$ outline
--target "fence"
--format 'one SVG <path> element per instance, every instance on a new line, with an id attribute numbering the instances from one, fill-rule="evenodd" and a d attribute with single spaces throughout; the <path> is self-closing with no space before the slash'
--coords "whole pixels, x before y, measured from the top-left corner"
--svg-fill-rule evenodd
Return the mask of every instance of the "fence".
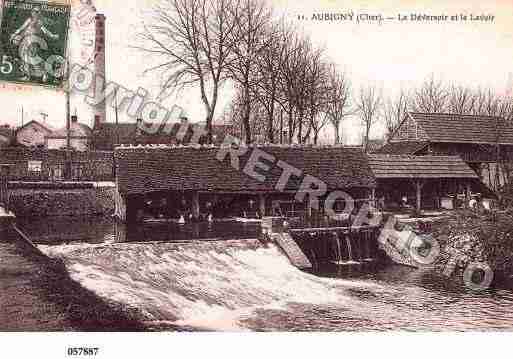
<path id="1" fill-rule="evenodd" d="M 113 181 L 115 177 L 113 152 L 105 151 L 75 152 L 67 152 L 63 150 L 33 150 L 22 148 L 10 148 L 6 149 L 0 149 L 0 163 L 11 164 L 9 181 L 61 181 L 65 180 L 78 181 Z M 65 179 L 65 172 L 66 164 L 69 159 L 71 166 L 70 177 Z"/>

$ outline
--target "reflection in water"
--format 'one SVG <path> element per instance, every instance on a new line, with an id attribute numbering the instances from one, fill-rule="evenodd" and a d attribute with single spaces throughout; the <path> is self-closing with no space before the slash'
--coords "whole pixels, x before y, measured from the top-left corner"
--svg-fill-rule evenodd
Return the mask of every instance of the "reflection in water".
<path id="1" fill-rule="evenodd" d="M 163 223 L 148 223 L 129 228 L 124 224 L 118 222 L 112 218 L 96 217 L 53 217 L 49 218 L 18 219 L 18 225 L 36 244 L 55 245 L 78 242 L 95 244 L 104 243 L 138 242 L 145 241 L 184 241 L 200 239 L 241 239 L 258 238 L 260 231 L 260 224 L 250 223 L 244 223 L 233 221 L 220 221 L 196 223 L 189 223 L 182 225 L 175 222 Z"/>
<path id="2" fill-rule="evenodd" d="M 63 228 L 62 233 L 40 230 L 38 238 L 36 226 L 23 225 L 23 229 L 33 235 L 47 254 L 63 259 L 72 278 L 101 297 L 120 303 L 138 312 L 140 319 L 149 329 L 160 330 L 183 328 L 223 330 L 303 330 L 346 331 L 389 330 L 511 330 L 513 326 L 513 290 L 503 287 L 479 293 L 470 291 L 455 280 L 448 280 L 442 276 L 405 267 L 366 262 L 356 266 L 328 265 L 314 275 L 299 271 L 274 247 L 265 248 L 256 240 L 191 241 L 180 243 L 165 240 L 160 233 L 170 234 L 166 228 L 176 228 L 171 225 L 145 226 L 143 232 L 129 235 L 136 243 L 119 238 L 122 231 L 112 222 L 100 222 L 87 224 L 86 239 L 75 234 L 82 234 L 69 223 L 60 227 L 47 223 L 50 229 Z M 219 227 L 181 227 L 170 238 L 205 238 L 215 232 L 218 238 L 228 237 L 238 230 L 249 237 L 257 228 L 234 223 L 218 223 Z M 52 244 L 51 235 L 60 239 Z M 116 235 L 116 240 L 104 240 L 112 236 Z M 75 225 L 83 228 L 87 222 Z"/>

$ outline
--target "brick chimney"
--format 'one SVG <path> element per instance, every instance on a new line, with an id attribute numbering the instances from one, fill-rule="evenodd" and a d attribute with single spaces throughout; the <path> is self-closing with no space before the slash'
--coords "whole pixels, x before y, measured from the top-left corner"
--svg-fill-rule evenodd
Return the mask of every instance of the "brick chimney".
<path id="1" fill-rule="evenodd" d="M 94 118 L 94 130 L 99 129 L 99 128 L 101 124 L 102 123 L 101 118 L 99 115 L 95 115 Z"/>
<path id="2" fill-rule="evenodd" d="M 94 69 L 97 75 L 103 76 L 105 78 L 107 77 L 106 70 L 106 65 L 105 61 L 106 55 L 105 43 L 106 31 L 106 17 L 102 14 L 97 14 L 95 17 L 95 48 Z M 94 107 L 94 113 L 99 116 L 102 123 L 106 121 L 106 116 L 107 112 L 106 108 L 107 104 L 107 101 L 103 101 Z M 97 85 L 93 85 L 93 89 L 95 89 Z"/>

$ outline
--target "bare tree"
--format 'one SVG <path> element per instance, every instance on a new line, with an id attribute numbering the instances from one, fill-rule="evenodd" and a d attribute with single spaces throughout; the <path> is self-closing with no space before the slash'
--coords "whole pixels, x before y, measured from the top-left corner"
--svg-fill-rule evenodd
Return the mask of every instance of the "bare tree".
<path id="1" fill-rule="evenodd" d="M 260 53 L 257 66 L 258 72 L 257 79 L 254 89 L 256 98 L 265 110 L 266 114 L 267 130 L 267 138 L 271 143 L 275 143 L 275 115 L 278 106 L 281 76 L 281 66 L 283 62 L 283 56 L 287 45 L 283 40 L 288 36 L 283 36 L 284 31 L 286 31 L 284 23 L 279 23 L 270 28 L 267 35 L 268 37 L 267 46 L 264 47 Z M 283 134 L 283 124 L 281 123 L 279 135 L 280 140 Z"/>
<path id="2" fill-rule="evenodd" d="M 455 114 L 468 114 L 472 113 L 474 105 L 475 97 L 471 89 L 467 87 L 463 86 L 456 86 L 452 85 L 448 92 L 448 102 L 447 104 L 449 112 Z"/>
<path id="3" fill-rule="evenodd" d="M 335 144 L 341 144 L 341 126 L 345 117 L 351 114 L 350 108 L 351 94 L 351 87 L 350 82 L 347 76 L 344 72 L 339 72 L 335 65 L 330 65 L 329 73 L 327 82 L 328 86 L 326 91 L 327 100 L 325 106 L 325 111 L 328 117 L 329 121 L 333 125 L 335 136 Z"/>
<path id="4" fill-rule="evenodd" d="M 297 92 L 298 78 L 298 72 L 305 69 L 300 67 L 305 63 L 302 60 L 302 54 L 304 51 L 304 42 L 298 35 L 288 32 L 283 34 L 283 43 L 287 45 L 283 53 L 283 61 L 281 65 L 280 76 L 280 96 L 279 103 L 287 115 L 287 121 L 286 125 L 287 129 L 287 142 L 292 143 L 294 134 L 296 131 L 296 107 L 298 96 Z"/>
<path id="5" fill-rule="evenodd" d="M 305 115 L 308 120 L 304 123 L 307 127 L 305 135 L 300 139 L 302 143 L 306 143 L 310 138 L 313 131 L 314 137 L 314 143 L 317 143 L 318 135 L 319 131 L 325 126 L 325 122 L 326 116 L 319 116 L 328 99 L 327 94 L 328 67 L 324 59 L 324 48 L 320 48 L 313 50 L 307 61 L 307 70 L 304 84 L 305 92 L 305 100 L 303 104 L 305 108 Z"/>
<path id="6" fill-rule="evenodd" d="M 235 25 L 234 37 L 233 41 L 234 45 L 234 59 L 229 66 L 232 79 L 236 82 L 242 91 L 244 112 L 242 120 L 245 131 L 245 139 L 246 143 L 252 143 L 250 121 L 252 98 L 254 92 L 255 84 L 258 80 L 257 73 L 257 67 L 260 60 L 260 55 L 268 45 L 270 38 L 268 35 L 268 30 L 272 16 L 272 12 L 263 1 L 257 0 L 238 0 L 237 2 L 233 1 L 231 10 L 232 20 Z"/>
<path id="7" fill-rule="evenodd" d="M 373 125 L 377 122 L 379 113 L 382 105 L 382 91 L 375 86 L 369 86 L 365 87 L 361 87 L 356 99 L 356 104 L 364 130 L 364 142 L 363 144 L 364 150 L 366 153 L 368 149 L 369 137 L 370 131 Z"/>
<path id="8" fill-rule="evenodd" d="M 313 142 L 314 144 L 318 144 L 320 131 L 330 122 L 327 113 L 319 113 L 311 122 L 311 126 L 313 133 Z"/>
<path id="9" fill-rule="evenodd" d="M 425 80 L 421 87 L 415 91 L 414 90 L 411 106 L 414 112 L 439 113 L 446 112 L 448 99 L 449 94 L 442 81 L 436 80 L 433 73 L 427 80 Z"/>
<path id="10" fill-rule="evenodd" d="M 159 64 L 148 69 L 144 72 L 158 71 L 163 79 L 161 85 L 162 90 L 161 95 L 168 94 L 190 86 L 199 86 L 201 98 L 206 111 L 206 127 L 208 134 L 208 141 L 212 143 L 212 123 L 218 100 L 220 88 L 227 76 L 230 62 L 233 58 L 235 34 L 237 29 L 230 16 L 233 7 L 232 0 L 164 0 L 161 5 L 155 7 L 152 19 L 144 27 L 144 31 L 138 35 L 143 41 L 143 45 L 138 48 L 158 58 Z"/>
<path id="11" fill-rule="evenodd" d="M 409 100 L 408 94 L 402 88 L 398 95 L 394 98 L 388 98 L 383 104 L 383 115 L 385 123 L 385 139 L 388 140 L 392 135 L 398 127 L 405 117 L 408 110 Z"/>

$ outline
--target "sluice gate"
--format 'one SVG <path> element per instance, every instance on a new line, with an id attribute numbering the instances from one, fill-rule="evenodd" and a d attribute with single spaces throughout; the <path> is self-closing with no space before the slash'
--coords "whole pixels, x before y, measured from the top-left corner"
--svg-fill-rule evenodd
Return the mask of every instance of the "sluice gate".
<path id="1" fill-rule="evenodd" d="M 285 218 L 273 217 L 264 219 L 262 223 L 262 232 L 265 239 L 274 243 L 286 254 L 292 264 L 301 269 L 307 269 L 328 263 L 340 265 L 360 264 L 376 260 L 379 256 L 378 238 L 380 226 L 342 227 L 298 228 L 289 228 L 289 224 Z"/>

